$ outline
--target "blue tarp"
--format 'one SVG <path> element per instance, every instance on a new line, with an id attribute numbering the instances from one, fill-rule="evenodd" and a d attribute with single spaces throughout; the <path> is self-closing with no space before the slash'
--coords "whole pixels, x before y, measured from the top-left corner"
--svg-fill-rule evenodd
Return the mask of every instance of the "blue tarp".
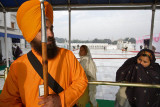
<path id="1" fill-rule="evenodd" d="M 137 4 L 135 5 L 140 4 L 151 4 L 149 5 L 156 4 L 160 4 L 160 0 L 45 0 L 51 3 L 54 8 L 54 6 L 58 6 L 63 5 L 63 6 L 74 5 L 99 5 L 99 4 L 106 5 L 113 5 L 117 4 L 115 5 L 127 4 L 129 5 L 130 4 L 132 5 Z M 7 10 L 8 8 L 8 10 L 12 8 L 17 8 L 24 2 L 29 0 L 0 0 L 0 3 L 3 5 L 0 5 L 0 9 L 4 8 L 3 7 Z M 16 11 L 15 9 L 14 11 Z"/>
<path id="2" fill-rule="evenodd" d="M 24 39 L 25 38 L 21 35 L 19 35 L 11 34 L 7 33 L 7 37 L 14 38 Z M 5 33 L 0 32 L 0 37 L 5 37 Z"/>
<path id="3" fill-rule="evenodd" d="M 70 0 L 70 4 L 74 4 L 78 5 L 85 4 L 126 4 L 124 3 L 128 4 L 132 4 L 137 3 L 135 4 L 140 3 L 156 3 L 154 2 L 159 3 L 160 1 L 160 0 Z M 4 7 L 18 7 L 24 2 L 28 0 L 26 0 L 2 0 L 0 1 Z M 68 0 L 45 0 L 49 2 L 54 6 L 55 5 L 68 5 Z"/>

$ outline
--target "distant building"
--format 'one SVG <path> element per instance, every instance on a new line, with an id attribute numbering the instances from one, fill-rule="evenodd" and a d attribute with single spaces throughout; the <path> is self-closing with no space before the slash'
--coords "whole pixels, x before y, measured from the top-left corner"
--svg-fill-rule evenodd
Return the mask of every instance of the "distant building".
<path id="1" fill-rule="evenodd" d="M 86 45 L 91 49 L 106 49 L 104 50 L 111 49 L 117 49 L 117 45 L 110 45 L 107 43 L 71 43 L 72 50 L 74 50 L 75 48 L 75 50 L 79 49 L 81 45 Z"/>
<path id="2" fill-rule="evenodd" d="M 22 50 L 22 51 L 26 48 L 30 48 L 29 42 L 28 44 L 23 37 L 21 32 L 18 27 L 16 19 L 16 12 L 8 12 L 6 13 L 6 17 L 7 33 L 7 40 L 8 52 L 8 56 L 12 61 L 13 57 L 12 52 L 12 47 L 13 43 L 19 46 Z M 5 30 L 4 23 L 4 13 L 2 12 L 0 12 L 0 54 L 2 54 L 2 60 L 5 59 L 6 54 L 5 53 L 5 32 L 4 28 Z"/>
<path id="3" fill-rule="evenodd" d="M 127 50 L 135 50 L 135 44 L 127 41 L 122 40 L 124 39 L 121 39 L 117 40 L 117 48 L 121 50 L 122 49 L 128 47 Z"/>

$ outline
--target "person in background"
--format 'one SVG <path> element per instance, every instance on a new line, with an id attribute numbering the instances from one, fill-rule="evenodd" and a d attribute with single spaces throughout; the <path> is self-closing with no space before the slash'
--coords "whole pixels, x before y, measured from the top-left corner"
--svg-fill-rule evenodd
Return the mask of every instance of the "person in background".
<path id="1" fill-rule="evenodd" d="M 95 63 L 92 58 L 89 48 L 85 45 L 82 45 L 80 48 L 79 54 L 80 58 L 80 61 L 79 61 L 83 68 L 86 74 L 89 81 L 95 81 L 97 80 L 96 75 L 97 69 Z M 96 98 L 96 85 L 89 85 L 85 92 L 85 94 L 80 98 L 79 102 L 79 106 L 81 107 L 85 107 L 85 105 L 88 101 L 86 99 L 87 99 L 88 96 L 89 100 L 90 105 L 91 103 L 91 107 L 98 107 L 98 105 L 95 96 Z M 83 102 L 84 102 L 86 103 L 82 104 L 80 103 Z M 85 102 L 85 101 L 83 100 L 85 100 L 87 101 Z"/>
<path id="2" fill-rule="evenodd" d="M 54 37 L 53 26 L 53 9 L 51 5 L 46 1 L 44 1 L 45 8 L 46 22 L 47 49 L 48 65 L 48 77 L 49 86 L 48 88 L 49 92 L 48 96 L 44 97 L 40 90 L 39 86 L 43 85 L 44 82 L 43 79 L 39 73 L 42 69 L 42 58 L 41 29 L 41 9 L 39 0 L 30 0 L 23 3 L 19 8 L 17 12 L 17 21 L 18 25 L 21 30 L 26 41 L 31 44 L 31 51 L 28 53 L 23 55 L 16 60 L 11 64 L 10 69 L 1 94 L 0 95 L 0 107 L 71 107 L 75 107 L 78 100 L 84 92 L 87 86 L 88 81 L 85 73 L 81 65 L 74 55 L 71 51 L 66 49 L 57 47 Z M 41 73 L 43 74 L 43 70 Z M 44 92 L 43 90 L 42 88 L 42 92 Z"/>
<path id="3" fill-rule="evenodd" d="M 117 70 L 116 77 L 116 81 L 119 82 L 126 82 L 137 83 L 156 84 L 160 84 L 160 65 L 154 61 L 156 61 L 156 59 L 153 51 L 148 49 L 143 49 L 134 57 L 130 58 Z M 156 88 L 152 88 L 134 87 L 121 87 L 119 91 L 116 96 L 116 102 L 115 107 L 150 107 L 154 106 L 160 95 L 160 89 Z"/>
<path id="4" fill-rule="evenodd" d="M 123 48 L 125 49 L 125 52 L 127 52 L 128 47 Z"/>
<path id="5" fill-rule="evenodd" d="M 155 49 L 155 46 L 152 46 L 152 50 L 155 54 L 156 47 Z"/>
<path id="6" fill-rule="evenodd" d="M 3 63 L 2 58 L 3 57 L 1 51 L 0 54 L 0 64 L 2 64 Z"/>
<path id="7" fill-rule="evenodd" d="M 123 46 L 121 50 L 122 50 L 122 54 L 125 50 L 125 49 Z"/>
<path id="8" fill-rule="evenodd" d="M 145 43 L 144 49 L 148 49 L 148 45 L 146 44 Z"/>
<path id="9" fill-rule="evenodd" d="M 13 43 L 12 50 L 12 54 L 13 52 L 14 59 L 16 59 L 21 56 L 23 52 L 22 51 L 18 45 L 14 44 Z"/>
<path id="10" fill-rule="evenodd" d="M 140 50 L 144 49 L 143 48 L 142 44 L 141 46 L 140 44 Z"/>

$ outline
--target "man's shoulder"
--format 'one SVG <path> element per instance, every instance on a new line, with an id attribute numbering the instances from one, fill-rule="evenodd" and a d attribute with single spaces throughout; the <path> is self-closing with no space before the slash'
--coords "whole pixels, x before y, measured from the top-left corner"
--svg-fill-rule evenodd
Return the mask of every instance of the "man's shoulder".
<path id="1" fill-rule="evenodd" d="M 26 60 L 28 60 L 27 54 L 23 54 L 23 55 L 16 59 L 13 63 L 22 62 Z"/>
<path id="2" fill-rule="evenodd" d="M 59 48 L 59 52 L 58 56 L 62 57 L 62 55 L 64 59 L 65 58 L 74 59 L 75 57 L 74 53 L 70 50 L 63 48 Z"/>
<path id="3" fill-rule="evenodd" d="M 69 50 L 64 48 L 59 48 L 60 53 L 65 53 L 63 52 L 67 53 L 71 53 L 73 52 Z"/>
<path id="4" fill-rule="evenodd" d="M 58 47 L 60 51 L 71 51 L 65 48 Z"/>

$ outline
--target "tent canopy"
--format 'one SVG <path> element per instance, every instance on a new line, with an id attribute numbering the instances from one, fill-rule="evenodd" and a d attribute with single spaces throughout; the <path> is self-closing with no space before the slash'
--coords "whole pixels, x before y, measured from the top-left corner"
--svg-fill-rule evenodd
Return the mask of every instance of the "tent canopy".
<path id="1" fill-rule="evenodd" d="M 55 11 L 56 10 L 68 10 L 68 8 L 72 9 L 73 10 L 94 10 L 101 9 L 99 10 L 108 9 L 114 9 L 113 7 L 111 8 L 109 7 L 105 8 L 103 7 L 110 6 L 119 6 L 123 7 L 122 9 L 142 9 L 142 5 L 143 5 L 143 9 L 152 9 L 152 4 L 160 5 L 160 0 L 45 0 L 51 3 Z M 4 8 L 5 10 L 10 12 L 17 11 L 18 7 L 24 2 L 28 0 L 1 0 L 0 3 L 0 11 L 2 12 Z M 135 8 L 135 6 L 141 6 L 141 8 L 137 7 Z M 115 9 L 120 9 L 119 7 Z M 159 8 L 158 6 L 157 8 Z M 126 7 L 127 6 L 129 7 Z"/>

